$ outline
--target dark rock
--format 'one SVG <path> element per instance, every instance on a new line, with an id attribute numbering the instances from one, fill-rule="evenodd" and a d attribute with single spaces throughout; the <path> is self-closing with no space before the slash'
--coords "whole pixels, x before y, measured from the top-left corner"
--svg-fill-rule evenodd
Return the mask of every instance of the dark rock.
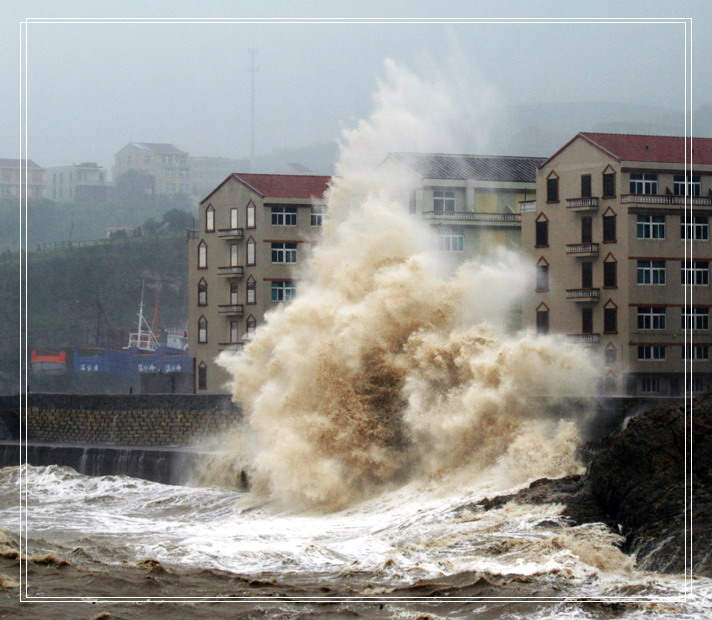
<path id="1" fill-rule="evenodd" d="M 582 452 L 589 463 L 585 476 L 568 476 L 557 480 L 541 479 L 515 494 L 488 498 L 476 505 L 462 506 L 472 510 L 497 508 L 510 501 L 522 503 L 560 503 L 566 505 L 562 513 L 574 523 L 603 522 L 618 534 L 620 528 L 626 539 L 623 550 L 636 556 L 638 567 L 648 570 L 682 574 L 686 569 L 697 575 L 712 576 L 712 393 L 693 400 L 686 417 L 684 403 L 661 405 L 629 419 L 626 429 L 587 444 Z"/>

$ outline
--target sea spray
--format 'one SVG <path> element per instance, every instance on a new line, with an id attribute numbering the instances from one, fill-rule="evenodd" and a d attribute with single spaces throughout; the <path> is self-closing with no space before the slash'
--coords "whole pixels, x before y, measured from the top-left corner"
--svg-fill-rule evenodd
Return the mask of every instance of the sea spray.
<path id="1" fill-rule="evenodd" d="M 436 136 L 441 139 L 454 115 L 442 90 L 388 64 L 390 82 L 381 85 L 376 112 L 353 131 L 345 133 L 340 162 L 328 194 L 329 221 L 308 265 L 301 271 L 297 298 L 270 312 L 243 353 L 222 353 L 218 361 L 234 376 L 233 395 L 247 414 L 248 425 L 236 432 L 249 448 L 254 491 L 290 506 L 335 510 L 416 476 L 440 476 L 460 470 L 472 475 L 494 468 L 514 483 L 537 475 L 569 473 L 578 467 L 574 457 L 576 442 L 572 424 L 548 419 L 548 406 L 566 397 L 593 394 L 596 377 L 586 353 L 558 338 L 505 332 L 511 313 L 532 278 L 532 268 L 518 256 L 505 251 L 464 263 L 455 272 L 438 251 L 434 232 L 408 210 L 409 179 L 377 168 L 386 152 L 397 149 L 426 150 Z M 521 458 L 535 449 L 539 457 Z M 429 109 L 441 115 L 420 114 Z"/>

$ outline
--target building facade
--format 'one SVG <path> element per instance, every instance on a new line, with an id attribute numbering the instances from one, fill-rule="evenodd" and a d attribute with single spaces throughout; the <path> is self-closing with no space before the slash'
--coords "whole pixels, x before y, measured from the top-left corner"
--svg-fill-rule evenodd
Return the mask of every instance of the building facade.
<path id="1" fill-rule="evenodd" d="M 32 160 L 14 159 L 0 159 L 0 198 L 7 199 L 42 199 L 46 197 L 46 189 L 45 170 Z"/>
<path id="2" fill-rule="evenodd" d="M 233 173 L 200 202 L 198 228 L 189 234 L 189 349 L 195 360 L 195 392 L 217 393 L 229 391 L 227 373 L 214 362 L 221 350 L 240 350 L 262 322 L 267 311 L 293 298 L 298 284 L 295 269 L 307 258 L 311 244 L 319 238 L 326 209 L 325 195 L 331 176 L 253 174 Z"/>
<path id="3" fill-rule="evenodd" d="M 417 188 L 410 196 L 410 211 L 426 220 L 437 231 L 440 250 L 450 253 L 460 261 L 479 255 L 489 254 L 500 246 L 519 249 L 521 232 L 520 202 L 534 198 L 536 189 L 536 172 L 544 157 L 486 156 L 421 153 L 391 153 L 380 167 L 381 172 L 410 176 L 406 184 Z"/>
<path id="4" fill-rule="evenodd" d="M 709 267 L 712 255 L 708 222 L 712 213 L 712 139 L 594 133 L 580 133 L 542 164 L 537 171 L 537 200 L 522 203 L 522 246 L 536 265 L 536 281 L 523 306 L 524 321 L 542 333 L 557 332 L 594 349 L 604 369 L 604 388 L 607 392 L 663 396 L 680 395 L 686 390 L 699 392 L 712 388 L 710 313 L 712 302 Z"/>
<path id="5" fill-rule="evenodd" d="M 150 183 L 141 182 L 141 189 L 143 193 L 172 196 L 182 194 L 191 196 L 192 188 L 189 161 L 187 152 L 182 151 L 171 144 L 131 142 L 115 154 L 115 163 L 113 171 L 113 180 L 116 185 L 120 185 L 122 176 L 127 175 L 125 179 L 141 178 L 150 179 Z"/>
<path id="6" fill-rule="evenodd" d="M 46 169 L 47 197 L 53 201 L 80 204 L 101 204 L 106 202 L 107 194 L 106 175 L 103 167 L 94 162 L 83 162 L 83 163 Z"/>

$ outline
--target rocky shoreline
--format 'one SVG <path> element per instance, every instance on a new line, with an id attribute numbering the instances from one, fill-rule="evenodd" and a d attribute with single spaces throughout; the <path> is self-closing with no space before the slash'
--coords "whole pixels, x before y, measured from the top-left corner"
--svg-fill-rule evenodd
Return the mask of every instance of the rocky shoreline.
<path id="1" fill-rule="evenodd" d="M 685 404 L 659 406 L 628 419 L 621 430 L 586 444 L 581 451 L 588 468 L 586 473 L 553 480 L 541 479 L 515 494 L 488 498 L 467 509 L 490 510 L 511 501 L 522 503 L 556 503 L 565 505 L 562 515 L 576 525 L 600 521 L 626 538 L 621 550 L 635 556 L 638 568 L 667 573 L 689 573 L 702 576 L 712 576 L 712 393 L 693 399 L 685 417 Z"/>

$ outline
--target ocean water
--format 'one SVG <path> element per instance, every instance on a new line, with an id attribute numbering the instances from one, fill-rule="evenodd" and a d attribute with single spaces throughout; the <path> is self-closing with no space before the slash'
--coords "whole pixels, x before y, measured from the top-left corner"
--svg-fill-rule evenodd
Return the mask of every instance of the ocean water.
<path id="1" fill-rule="evenodd" d="M 560 507 L 511 504 L 487 512 L 475 506 L 488 492 L 487 485 L 452 488 L 442 482 L 414 482 L 330 513 L 288 510 L 257 499 L 248 493 L 210 487 L 175 487 L 122 476 L 86 477 L 69 468 L 21 466 L 0 470 L 0 521 L 4 526 L 1 611 L 10 609 L 21 587 L 29 601 L 15 609 L 29 619 L 43 609 L 52 609 L 52 617 L 69 618 L 89 604 L 111 617 L 242 617 L 302 617 L 467 618 L 476 612 L 484 617 L 591 618 L 625 617 L 702 618 L 712 613 L 712 580 L 637 571 L 632 559 L 616 549 L 617 537 L 599 524 L 572 527 L 559 517 Z M 12 557 L 21 536 L 24 561 Z M 24 481 L 24 511 L 20 510 L 19 493 L 21 477 Z"/>

